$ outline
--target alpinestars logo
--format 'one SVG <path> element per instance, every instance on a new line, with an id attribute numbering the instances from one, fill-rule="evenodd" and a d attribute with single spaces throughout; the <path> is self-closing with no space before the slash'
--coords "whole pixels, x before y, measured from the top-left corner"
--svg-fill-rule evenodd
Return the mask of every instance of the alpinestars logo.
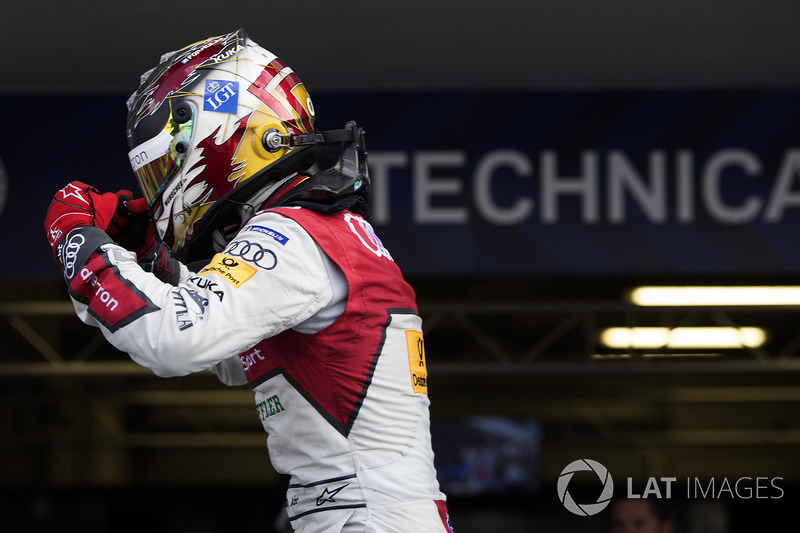
<path id="1" fill-rule="evenodd" d="M 613 494 L 614 487 L 613 480 L 610 474 L 604 466 L 598 462 L 590 459 L 581 459 L 573 462 L 568 465 L 562 470 L 557 483 L 557 490 L 560 500 L 566 509 L 575 514 L 581 516 L 589 516 L 594 515 L 600 512 L 609 504 Z M 570 482 L 574 474 L 579 471 L 594 471 L 603 485 L 602 491 L 596 502 L 592 503 L 582 504 L 575 502 L 567 489 Z"/>
<path id="2" fill-rule="evenodd" d="M 317 497 L 316 501 L 316 505 L 319 506 L 329 502 L 334 503 L 336 502 L 335 497 L 342 490 L 350 484 L 346 484 L 336 488 L 330 491 L 326 486 L 322 493 Z"/>

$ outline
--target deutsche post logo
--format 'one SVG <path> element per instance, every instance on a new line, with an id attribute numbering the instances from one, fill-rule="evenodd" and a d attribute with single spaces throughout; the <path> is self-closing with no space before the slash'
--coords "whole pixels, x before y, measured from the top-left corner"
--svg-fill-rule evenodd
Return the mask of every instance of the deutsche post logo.
<path id="1" fill-rule="evenodd" d="M 211 273 L 216 274 L 236 288 L 250 279 L 258 270 L 252 266 L 226 254 L 216 254 L 208 265 L 203 270 L 198 273 L 201 275 Z"/>
<path id="2" fill-rule="evenodd" d="M 428 394 L 427 377 L 427 369 L 423 336 L 422 332 L 413 330 L 406 330 L 406 334 L 407 346 L 412 385 L 414 393 Z"/>

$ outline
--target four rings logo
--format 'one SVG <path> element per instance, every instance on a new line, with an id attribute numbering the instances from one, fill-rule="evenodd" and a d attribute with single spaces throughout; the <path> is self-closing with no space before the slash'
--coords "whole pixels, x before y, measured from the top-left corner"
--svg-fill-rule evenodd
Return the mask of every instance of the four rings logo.
<path id="1" fill-rule="evenodd" d="M 235 240 L 223 251 L 230 256 L 235 257 L 239 257 L 246 261 L 255 265 L 264 270 L 273 270 L 277 264 L 277 258 L 274 252 L 261 246 L 260 244 L 246 240 Z"/>
<path id="2" fill-rule="evenodd" d="M 614 487 L 612 478 L 610 474 L 604 466 L 596 461 L 589 459 L 581 459 L 573 462 L 568 465 L 562 470 L 557 483 L 557 490 L 560 500 L 566 509 L 575 514 L 581 516 L 589 516 L 597 514 L 605 508 L 609 503 L 612 497 Z M 567 489 L 574 473 L 580 471 L 593 471 L 598 477 L 603 484 L 602 492 L 595 503 L 581 504 L 576 503 L 570 494 Z"/>
<path id="3" fill-rule="evenodd" d="M 75 263 L 77 255 L 85 241 L 84 236 L 79 233 L 74 234 L 69 240 L 61 246 L 60 253 L 60 257 L 66 279 L 71 280 L 75 277 Z"/>

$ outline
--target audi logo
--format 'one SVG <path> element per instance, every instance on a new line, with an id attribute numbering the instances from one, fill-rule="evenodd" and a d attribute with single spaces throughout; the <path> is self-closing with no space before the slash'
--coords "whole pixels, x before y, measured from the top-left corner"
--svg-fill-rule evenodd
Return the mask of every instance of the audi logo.
<path id="1" fill-rule="evenodd" d="M 79 252 L 82 246 L 85 242 L 85 237 L 79 233 L 78 233 L 69 238 L 61 250 L 61 260 L 65 277 L 70 280 L 75 276 L 75 263 Z"/>
<path id="2" fill-rule="evenodd" d="M 245 261 L 253 264 L 264 270 L 273 270 L 277 264 L 277 258 L 274 252 L 261 246 L 260 244 L 246 240 L 238 240 L 230 243 L 224 253 L 233 257 L 240 257 Z"/>

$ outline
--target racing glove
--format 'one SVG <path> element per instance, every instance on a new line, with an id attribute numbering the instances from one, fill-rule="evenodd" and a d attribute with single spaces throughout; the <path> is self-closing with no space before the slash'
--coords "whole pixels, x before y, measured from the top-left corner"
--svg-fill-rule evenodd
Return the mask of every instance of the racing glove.
<path id="1" fill-rule="evenodd" d="M 102 194 L 93 187 L 79 181 L 73 181 L 55 193 L 49 206 L 45 220 L 45 229 L 50 247 L 56 262 L 63 271 L 68 264 L 74 266 L 74 252 L 86 242 L 90 242 L 96 247 L 111 240 L 105 233 L 111 223 L 118 206 L 120 195 L 130 194 L 129 190 Z M 82 236 L 70 245 L 67 238 L 77 228 Z"/>
<path id="2" fill-rule="evenodd" d="M 174 285 L 179 284 L 180 274 L 180 263 L 172 254 L 170 249 L 156 237 L 156 232 L 150 216 L 147 201 L 143 198 L 133 198 L 132 193 L 118 195 L 118 205 L 111 222 L 108 232 L 115 242 L 127 249 L 136 253 L 138 263 L 145 270 L 152 273 L 162 281 Z"/>

